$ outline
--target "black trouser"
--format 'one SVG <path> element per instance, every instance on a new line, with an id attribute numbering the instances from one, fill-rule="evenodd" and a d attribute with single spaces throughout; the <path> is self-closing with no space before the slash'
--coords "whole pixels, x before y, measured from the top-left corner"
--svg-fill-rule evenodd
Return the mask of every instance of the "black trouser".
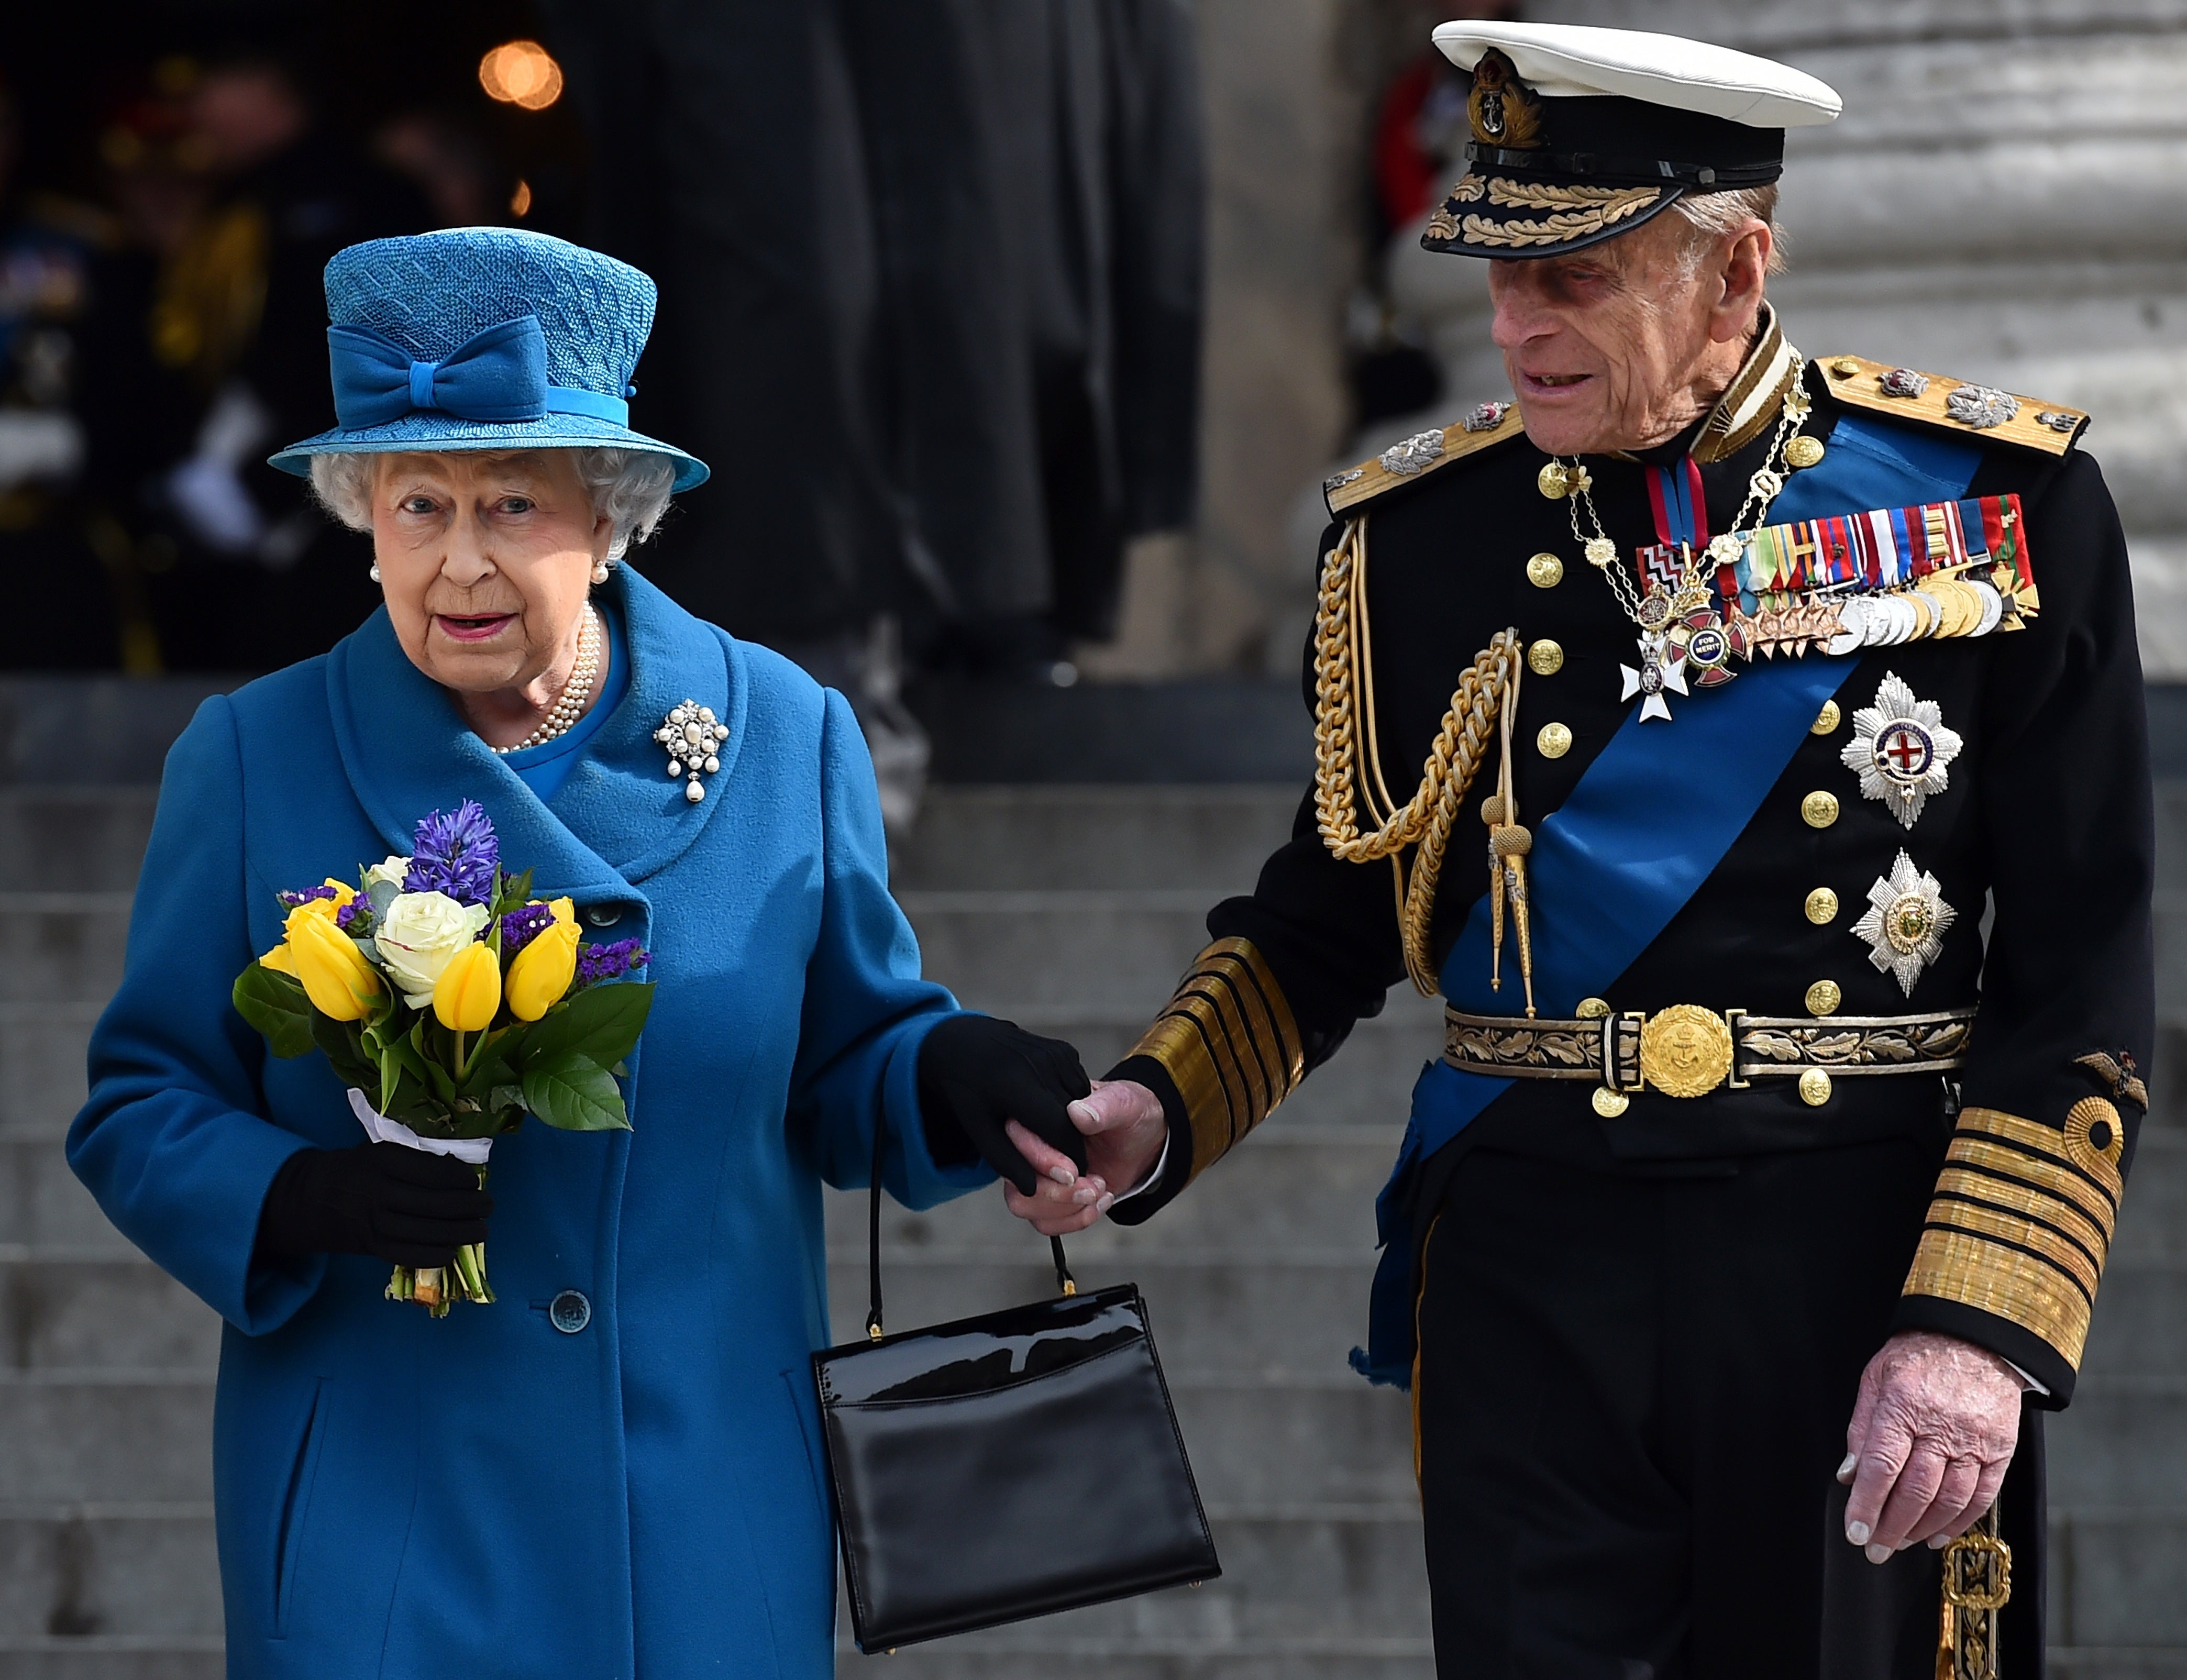
<path id="1" fill-rule="evenodd" d="M 1877 1568 L 1842 1537 L 1846 1492 L 1835 1480 L 1861 1369 L 1883 1341 L 1935 1183 L 1936 1159 L 1909 1141 L 1749 1159 L 1712 1177 L 1612 1177 L 1480 1149 L 1453 1171 L 1425 1249 L 1418 1390 L 1427 1556 L 1440 1676 L 1464 1680 L 1933 1680 L 1939 1608 L 1938 1555 L 1919 1546 Z M 2041 1638 L 2039 1417 L 2029 1413 L 2007 1494 L 2004 1527 L 2015 1548 L 2015 1593 L 2001 1639 L 2006 1680 L 2039 1680 Z"/>

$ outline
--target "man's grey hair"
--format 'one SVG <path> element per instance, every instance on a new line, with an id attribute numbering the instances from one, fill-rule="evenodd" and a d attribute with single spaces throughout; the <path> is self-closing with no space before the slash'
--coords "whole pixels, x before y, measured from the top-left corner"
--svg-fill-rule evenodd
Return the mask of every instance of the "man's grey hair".
<path id="1" fill-rule="evenodd" d="M 1695 263 L 1709 244 L 1737 231 L 1748 219 L 1758 219 L 1769 226 L 1773 240 L 1768 273 L 1782 273 L 1786 267 L 1785 235 L 1775 214 L 1779 197 L 1779 185 L 1774 182 L 1754 187 L 1701 194 L 1683 194 L 1670 207 L 1670 213 L 1682 219 L 1692 233 L 1686 253 L 1688 261 Z"/>
<path id="2" fill-rule="evenodd" d="M 646 540 L 655 531 L 669 504 L 675 471 L 673 461 L 658 453 L 610 447 L 583 447 L 568 451 L 596 517 L 607 516 L 614 527 L 606 559 L 620 561 L 632 543 Z M 378 458 L 368 453 L 318 454 L 310 460 L 310 480 L 315 497 L 333 517 L 352 531 L 370 531 Z"/>

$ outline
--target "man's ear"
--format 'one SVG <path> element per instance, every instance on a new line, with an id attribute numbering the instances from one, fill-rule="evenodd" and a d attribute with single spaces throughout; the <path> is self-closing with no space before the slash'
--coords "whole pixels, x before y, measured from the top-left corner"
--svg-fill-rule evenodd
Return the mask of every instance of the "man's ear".
<path id="1" fill-rule="evenodd" d="M 1726 344 L 1750 334 L 1758 317 L 1774 241 L 1768 225 L 1756 217 L 1732 237 L 1719 274 L 1722 288 L 1720 297 L 1712 309 L 1709 329 L 1712 341 Z"/>

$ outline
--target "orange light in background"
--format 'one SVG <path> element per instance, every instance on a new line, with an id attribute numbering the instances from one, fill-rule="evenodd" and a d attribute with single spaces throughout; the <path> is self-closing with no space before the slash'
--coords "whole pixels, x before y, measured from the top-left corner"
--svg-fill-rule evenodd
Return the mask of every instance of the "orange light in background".
<path id="1" fill-rule="evenodd" d="M 538 42 L 521 39 L 498 45 L 484 54 L 478 70 L 481 87 L 492 99 L 538 111 L 553 105 L 563 92 L 564 78 L 560 66 Z"/>
<path id="2" fill-rule="evenodd" d="M 509 204 L 511 215 L 520 219 L 526 216 L 531 207 L 533 194 L 527 182 L 520 178 Z"/>

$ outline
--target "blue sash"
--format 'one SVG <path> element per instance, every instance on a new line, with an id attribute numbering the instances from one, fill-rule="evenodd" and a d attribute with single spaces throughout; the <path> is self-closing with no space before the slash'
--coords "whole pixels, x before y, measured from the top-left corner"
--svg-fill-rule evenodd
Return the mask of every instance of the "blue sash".
<path id="1" fill-rule="evenodd" d="M 1674 722 L 1640 724 L 1636 710 L 1591 764 L 1560 809 L 1535 824 L 1529 866 L 1536 1003 L 1544 1016 L 1570 1018 L 1582 997 L 1602 995 L 1664 930 L 1745 830 L 1828 700 L 1859 661 L 1820 658 L 1750 664 L 1734 684 L 1682 703 Z M 1369 1349 L 1353 1349 L 1352 1365 L 1371 1381 L 1408 1387 L 1414 1351 L 1414 1194 L 1420 1168 L 1499 1097 L 1513 1081 L 1460 1071 L 1438 1059 L 1424 1065 L 1395 1168 L 1376 1203 L 1381 1256 L 1372 1291 Z M 1978 447 L 1850 413 L 1835 424 L 1823 463 L 1792 475 L 1770 511 L 1774 521 L 1792 521 L 1961 497 L 1982 458 Z M 1489 900 L 1478 899 L 1439 976 L 1450 1004 L 1469 1013 L 1511 1012 L 1512 993 L 1490 992 Z M 1679 798 L 1661 796 L 1675 783 Z"/>

